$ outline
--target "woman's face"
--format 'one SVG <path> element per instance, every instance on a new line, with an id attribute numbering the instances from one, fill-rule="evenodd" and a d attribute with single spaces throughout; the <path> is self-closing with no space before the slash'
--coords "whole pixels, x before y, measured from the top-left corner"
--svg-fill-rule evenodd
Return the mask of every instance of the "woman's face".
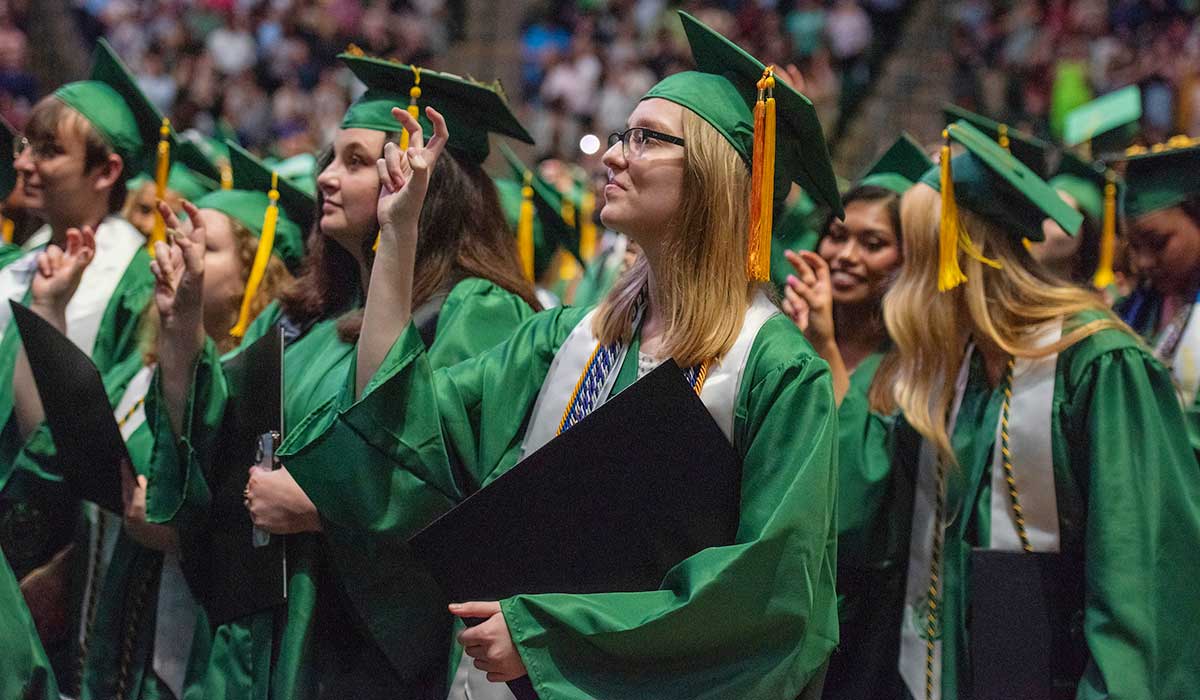
<path id="1" fill-rule="evenodd" d="M 895 272 L 901 264 L 902 256 L 897 235 L 888 211 L 886 200 L 855 200 L 846 205 L 844 221 L 832 220 L 828 232 L 820 241 L 817 251 L 829 266 L 832 297 L 835 304 L 880 303 Z"/>
<path id="2" fill-rule="evenodd" d="M 644 248 L 653 247 L 671 228 L 681 206 L 685 160 L 684 146 L 648 138 L 636 144 L 630 141 L 627 156 L 621 143 L 616 143 L 605 152 L 602 161 L 608 169 L 608 183 L 604 190 L 604 204 L 599 217 L 606 227 L 629 235 Z M 682 138 L 683 126 L 683 107 L 663 99 L 654 98 L 641 101 L 628 120 L 629 128 L 640 127 Z"/>
<path id="3" fill-rule="evenodd" d="M 1032 257 L 1050 269 L 1058 271 L 1069 270 L 1073 260 L 1078 253 L 1082 242 L 1082 235 L 1069 235 L 1059 224 L 1048 218 L 1043 221 L 1042 228 L 1044 236 L 1044 240 L 1040 242 L 1031 242 L 1029 248 Z M 1073 208 L 1080 210 L 1074 197 L 1062 190 L 1057 190 L 1060 198 Z"/>
<path id="4" fill-rule="evenodd" d="M 382 153 L 386 138 L 383 132 L 360 128 L 340 129 L 333 144 L 333 159 L 320 173 L 317 180 L 323 199 L 320 223 L 321 232 L 352 252 L 358 250 L 364 240 L 378 230 L 376 211 L 380 188 L 376 164 Z"/>
<path id="5" fill-rule="evenodd" d="M 1134 220 L 1129 233 L 1129 253 L 1136 272 L 1146 277 L 1158 292 L 1165 294 L 1180 294 L 1191 293 L 1200 279 L 1200 226 L 1179 207 L 1173 207 L 1146 214 Z"/>
<path id="6" fill-rule="evenodd" d="M 217 339 L 225 337 L 233 325 L 239 312 L 247 275 L 238 243 L 228 216 L 215 210 L 201 209 L 198 215 L 206 230 L 206 244 L 203 286 L 204 321 L 206 333 L 211 337 Z"/>

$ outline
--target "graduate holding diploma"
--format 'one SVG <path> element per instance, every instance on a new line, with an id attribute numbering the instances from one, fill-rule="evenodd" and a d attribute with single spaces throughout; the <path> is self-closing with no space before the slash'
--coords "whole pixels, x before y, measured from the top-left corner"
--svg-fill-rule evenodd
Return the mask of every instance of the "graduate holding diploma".
<path id="1" fill-rule="evenodd" d="M 428 139 L 415 120 L 405 118 L 410 148 L 387 147 L 381 162 L 381 212 L 387 207 L 355 363 L 343 392 L 292 432 L 279 457 L 305 492 L 342 490 L 347 496 L 321 513 L 326 532 L 367 516 L 373 527 L 357 532 L 361 548 L 402 547 L 406 536 L 493 480 L 669 357 L 677 363 L 742 461 L 740 518 L 734 543 L 703 550 L 672 567 L 656 590 L 616 593 L 518 595 L 497 601 L 461 601 L 450 610 L 459 617 L 485 619 L 458 637 L 475 665 L 496 683 L 526 677 L 540 698 L 790 698 L 815 696 L 838 632 L 833 578 L 836 531 L 834 519 L 836 410 L 828 367 L 759 288 L 768 279 L 771 217 L 794 180 L 841 213 L 841 207 L 819 124 L 809 100 L 774 78 L 772 71 L 687 14 L 681 15 L 700 69 L 671 76 L 653 88 L 629 117 L 627 130 L 612 136 L 604 160 L 610 172 L 601 219 L 607 227 L 630 235 L 645 251 L 596 309 L 551 309 L 523 323 L 509 340 L 472 360 L 434 371 L 410 316 L 417 223 L 430 177 L 450 137 L 436 111 L 426 110 L 436 129 Z"/>

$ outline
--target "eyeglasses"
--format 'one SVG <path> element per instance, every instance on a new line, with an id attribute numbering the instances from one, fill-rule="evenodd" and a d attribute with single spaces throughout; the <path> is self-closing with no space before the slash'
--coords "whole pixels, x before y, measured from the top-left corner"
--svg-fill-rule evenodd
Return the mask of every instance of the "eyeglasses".
<path id="1" fill-rule="evenodd" d="M 683 138 L 667 134 L 642 127 L 634 127 L 622 132 L 614 132 L 608 136 L 608 145 L 610 149 L 619 141 L 622 145 L 623 156 L 627 159 L 640 158 L 654 142 L 673 144 L 683 147 L 686 143 Z"/>
<path id="2" fill-rule="evenodd" d="M 62 152 L 57 144 L 52 141 L 40 141 L 35 143 L 23 135 L 13 140 L 13 156 L 14 160 L 18 159 L 28 148 L 33 161 L 41 161 L 53 158 Z"/>

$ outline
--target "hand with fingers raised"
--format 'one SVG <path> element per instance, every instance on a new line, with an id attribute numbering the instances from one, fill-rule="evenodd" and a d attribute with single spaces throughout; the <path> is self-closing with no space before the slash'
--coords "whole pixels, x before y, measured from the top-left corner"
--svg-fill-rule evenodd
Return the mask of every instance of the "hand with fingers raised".
<path id="1" fill-rule="evenodd" d="M 170 233 L 169 242 L 157 242 L 154 249 L 155 257 L 150 266 L 155 278 L 155 303 L 160 316 L 162 331 L 160 342 L 177 343 L 185 342 L 196 351 L 203 345 L 204 334 L 203 321 L 203 293 L 204 257 L 206 246 L 206 232 L 195 206 L 185 201 L 182 205 L 189 218 L 182 222 L 164 202 L 159 201 L 157 205 Z"/>
<path id="2" fill-rule="evenodd" d="M 434 135 L 426 142 L 419 121 L 403 109 L 396 107 L 392 111 L 393 116 L 409 134 L 409 147 L 405 151 L 391 141 L 385 145 L 383 157 L 376 162 L 381 185 L 377 209 L 377 217 L 384 236 L 410 236 L 415 241 L 418 220 L 427 191 L 432 170 L 445 147 L 449 135 L 443 115 L 431 107 L 426 107 L 425 113 L 434 127 Z"/>
<path id="3" fill-rule="evenodd" d="M 808 251 L 787 251 L 784 255 L 795 271 L 795 275 L 788 275 L 782 308 L 818 351 L 835 342 L 832 293 L 829 268 L 826 262 L 818 254 Z"/>
<path id="4" fill-rule="evenodd" d="M 37 258 L 37 270 L 31 285 L 31 309 L 65 333 L 66 307 L 77 290 L 84 272 L 93 260 L 96 248 L 95 231 L 91 226 L 67 229 L 65 249 L 51 243 Z"/>

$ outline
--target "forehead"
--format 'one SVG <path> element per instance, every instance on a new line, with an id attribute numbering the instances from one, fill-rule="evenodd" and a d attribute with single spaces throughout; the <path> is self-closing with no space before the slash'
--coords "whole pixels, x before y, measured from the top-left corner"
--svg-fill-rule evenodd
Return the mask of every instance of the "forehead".
<path id="1" fill-rule="evenodd" d="M 628 127 L 644 127 L 656 130 L 677 134 L 682 131 L 683 123 L 683 107 L 676 103 L 660 98 L 650 98 L 640 102 L 631 114 L 628 120 Z"/>
<path id="2" fill-rule="evenodd" d="M 359 128 L 348 128 L 339 130 L 335 139 L 335 150 L 343 151 L 353 148 L 358 148 L 371 153 L 381 153 L 387 136 L 382 132 L 371 129 Z"/>
<path id="3" fill-rule="evenodd" d="M 888 200 L 884 199 L 862 200 L 849 201 L 844 207 L 845 213 L 844 226 L 851 230 L 869 229 L 885 233 L 894 233 L 891 218 L 888 209 Z M 836 224 L 836 220 L 830 224 Z"/>
<path id="4" fill-rule="evenodd" d="M 222 249 L 233 245 L 234 237 L 231 219 L 225 213 L 211 209 L 200 209 L 199 214 L 199 219 L 204 224 L 208 246 L 213 248 Z"/>

